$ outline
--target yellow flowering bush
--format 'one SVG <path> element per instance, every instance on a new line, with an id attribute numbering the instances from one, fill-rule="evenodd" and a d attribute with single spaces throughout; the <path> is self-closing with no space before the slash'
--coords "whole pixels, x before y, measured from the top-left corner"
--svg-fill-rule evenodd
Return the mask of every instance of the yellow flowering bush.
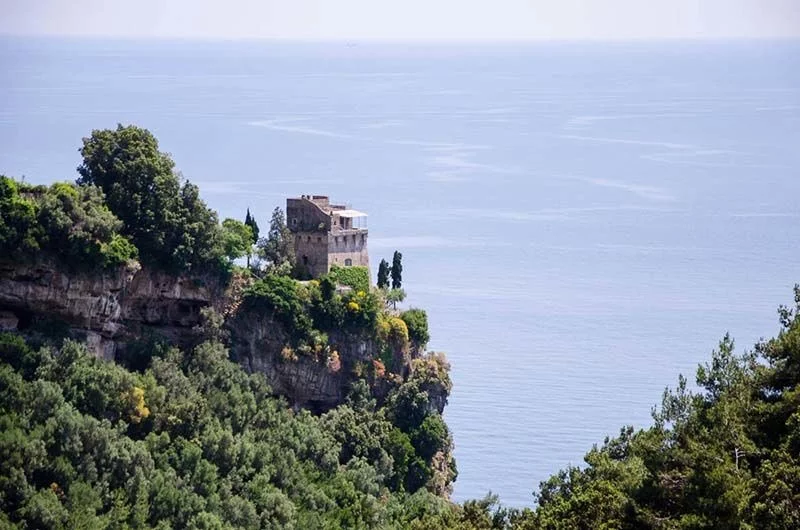
<path id="1" fill-rule="evenodd" d="M 144 389 L 140 387 L 134 386 L 122 395 L 122 399 L 130 408 L 129 418 L 132 423 L 137 424 L 150 415 L 150 411 L 145 402 Z"/>

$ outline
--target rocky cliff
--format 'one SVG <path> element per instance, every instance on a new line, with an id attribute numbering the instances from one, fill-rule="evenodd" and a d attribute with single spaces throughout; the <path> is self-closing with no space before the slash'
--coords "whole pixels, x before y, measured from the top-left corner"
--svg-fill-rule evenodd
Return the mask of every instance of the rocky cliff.
<path id="1" fill-rule="evenodd" d="M 187 339 L 193 326 L 198 325 L 201 309 L 222 301 L 221 288 L 213 283 L 206 283 L 200 278 L 192 279 L 177 277 L 144 269 L 135 264 L 100 273 L 83 273 L 67 271 L 51 262 L 25 263 L 2 261 L 0 265 L 0 326 L 6 330 L 26 331 L 56 326 L 66 326 L 73 335 L 84 336 L 95 355 L 114 360 L 118 350 L 131 340 L 150 330 L 168 339 L 181 342 Z"/>
<path id="2" fill-rule="evenodd" d="M 142 268 L 136 264 L 101 273 L 67 271 L 52 262 L 19 263 L 2 260 L 0 264 L 0 330 L 28 333 L 48 333 L 57 328 L 72 336 L 84 339 L 96 356 L 111 360 L 116 359 L 132 341 L 154 334 L 174 344 L 191 344 L 202 321 L 201 309 L 211 307 L 228 316 L 225 325 L 230 334 L 231 356 L 250 371 L 264 373 L 276 393 L 285 396 L 295 405 L 323 411 L 342 403 L 348 388 L 355 378 L 369 376 L 373 391 L 379 398 L 387 393 L 391 386 L 407 377 L 413 361 L 422 352 L 396 350 L 385 368 L 387 373 L 376 376 L 373 364 L 381 353 L 373 337 L 333 333 L 330 337 L 332 355 L 293 355 L 285 349 L 288 339 L 286 331 L 271 315 L 236 310 L 236 296 L 214 279 L 178 277 Z M 441 412 L 446 402 L 446 390 L 439 392 L 431 391 L 431 406 Z"/>

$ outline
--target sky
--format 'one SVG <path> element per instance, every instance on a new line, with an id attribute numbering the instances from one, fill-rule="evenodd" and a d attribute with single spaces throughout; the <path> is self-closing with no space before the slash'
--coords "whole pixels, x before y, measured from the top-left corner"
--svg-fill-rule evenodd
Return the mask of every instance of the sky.
<path id="1" fill-rule="evenodd" d="M 605 40 L 692 38 L 775 38 L 800 37 L 800 0 L 213 0 L 0 0 L 0 34 L 89 36 L 133 38 L 274 39 L 327 40 L 525 40 L 582 39 Z"/>

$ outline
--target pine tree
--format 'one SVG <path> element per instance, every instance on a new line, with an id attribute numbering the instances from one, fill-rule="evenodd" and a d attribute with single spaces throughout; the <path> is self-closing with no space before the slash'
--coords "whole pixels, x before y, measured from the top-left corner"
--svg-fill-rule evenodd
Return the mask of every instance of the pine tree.
<path id="1" fill-rule="evenodd" d="M 382 259 L 379 265 L 377 280 L 377 287 L 383 289 L 387 289 L 389 286 L 389 282 L 390 268 L 388 262 L 384 259 Z"/>
<path id="2" fill-rule="evenodd" d="M 393 256 L 393 260 L 391 270 L 391 278 L 392 280 L 391 285 L 392 289 L 400 289 L 402 284 L 402 271 L 403 269 L 401 261 L 402 259 L 402 255 L 399 251 L 395 251 Z"/>

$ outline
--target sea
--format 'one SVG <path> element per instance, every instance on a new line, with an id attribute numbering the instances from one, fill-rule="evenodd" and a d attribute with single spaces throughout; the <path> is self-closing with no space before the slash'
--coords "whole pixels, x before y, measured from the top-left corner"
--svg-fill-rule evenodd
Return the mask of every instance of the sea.
<path id="1" fill-rule="evenodd" d="M 800 275 L 800 41 L 729 41 L 465 43 L 222 41 L 150 41 L 3 37 L 0 41 L 0 172 L 36 183 L 75 179 L 81 139 L 97 129 L 132 123 L 152 130 L 185 177 L 199 185 L 206 202 L 224 217 L 243 219 L 248 207 L 265 230 L 273 209 L 293 195 L 321 194 L 369 214 L 369 248 L 373 275 L 380 260 L 402 251 L 406 307 L 424 307 L 430 317 L 431 349 L 447 353 L 454 387 L 444 416 L 453 434 L 458 473 L 453 499 L 479 498 L 491 491 L 509 506 L 532 506 L 538 483 L 568 465 L 582 465 L 585 452 L 626 425 L 646 427 L 664 389 L 684 374 L 690 379 L 727 331 L 742 351 L 779 330 L 776 307 L 792 303 L 792 288 Z"/>

